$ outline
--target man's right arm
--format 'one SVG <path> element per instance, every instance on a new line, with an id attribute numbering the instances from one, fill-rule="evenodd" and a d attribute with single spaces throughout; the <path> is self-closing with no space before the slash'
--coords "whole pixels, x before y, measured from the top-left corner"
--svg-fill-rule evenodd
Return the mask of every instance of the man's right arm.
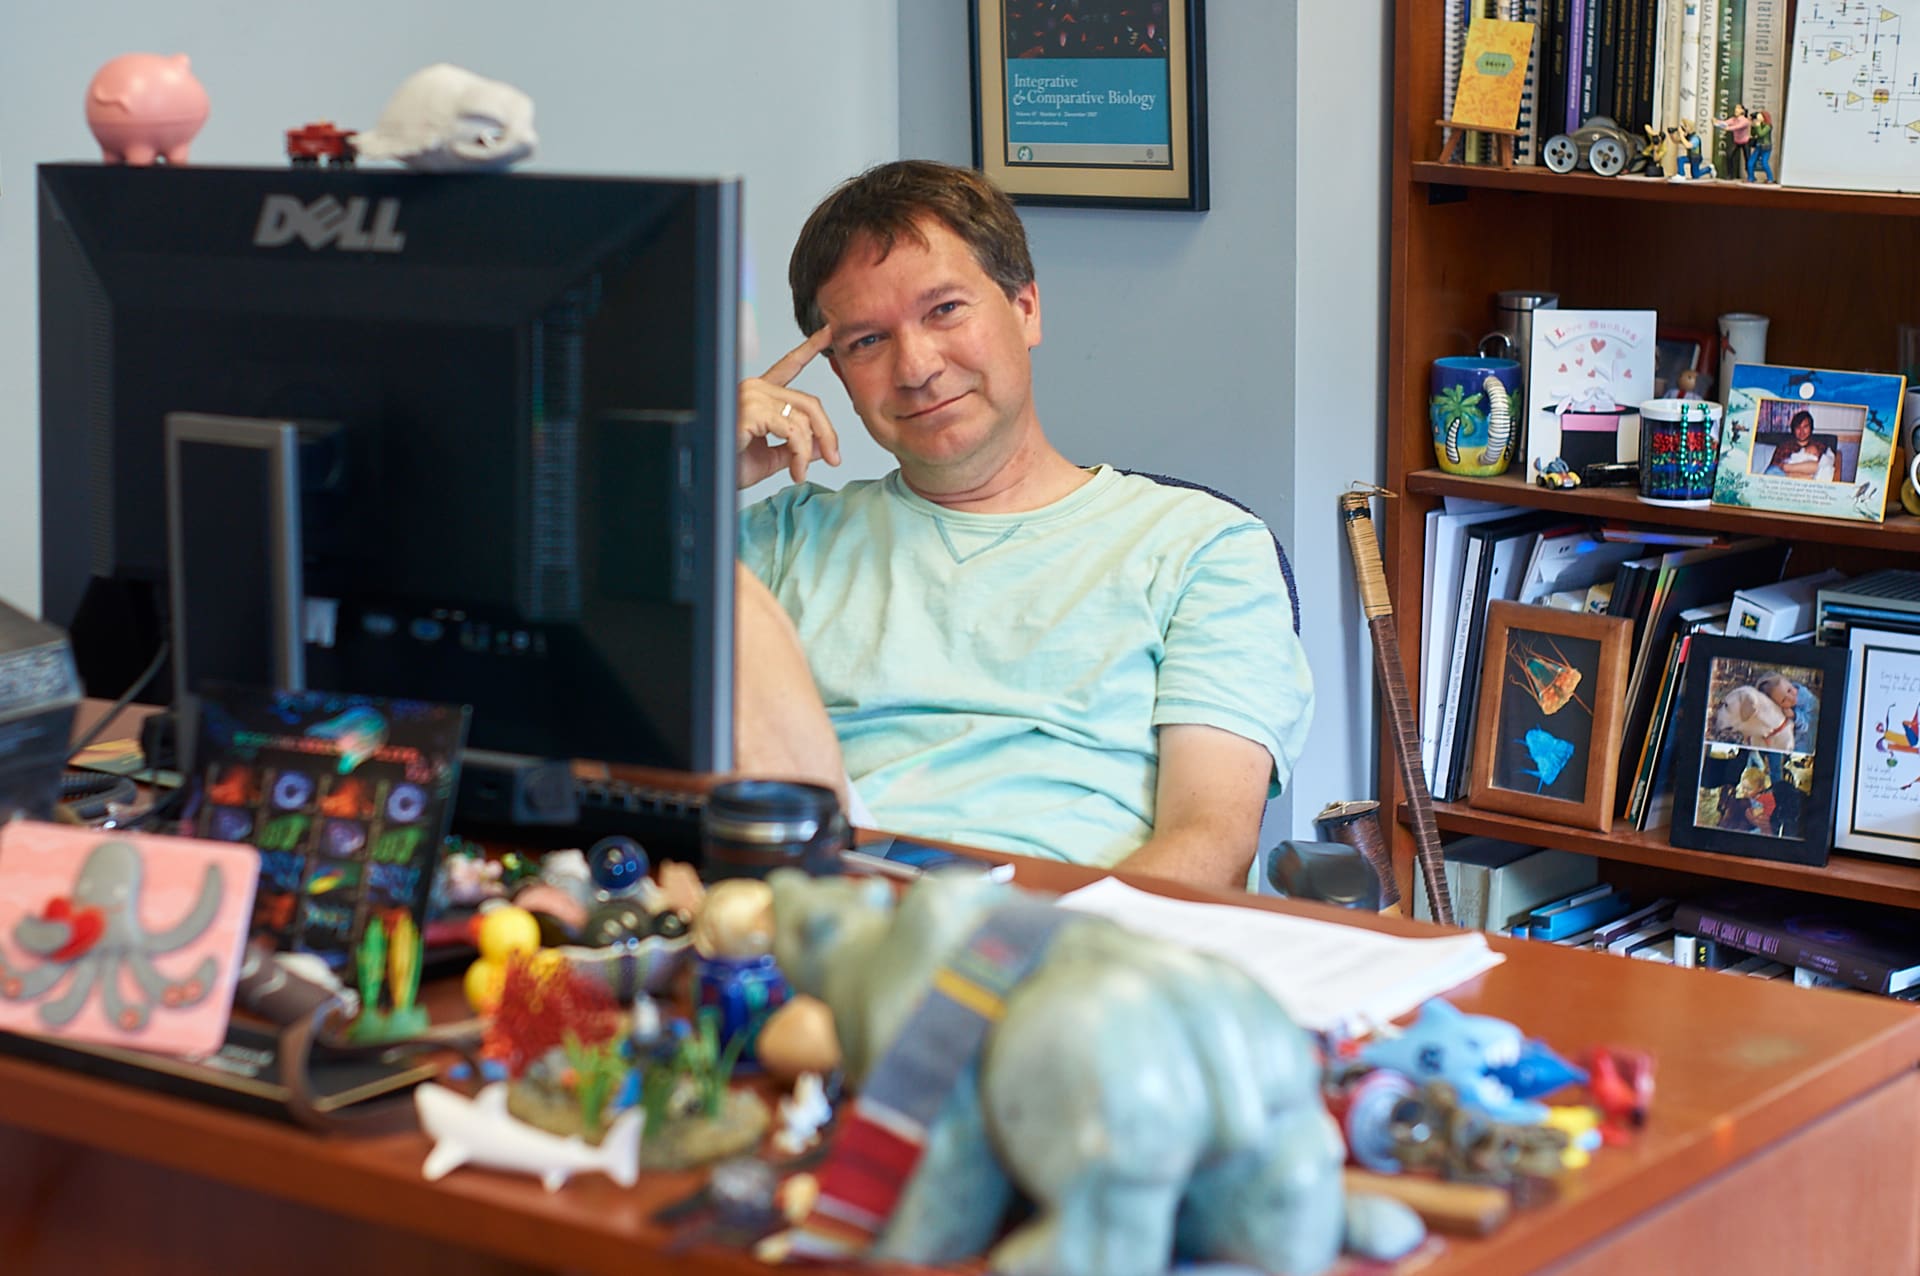
<path id="1" fill-rule="evenodd" d="M 836 466 L 841 462 L 837 432 L 818 397 L 791 388 L 791 383 L 817 355 L 828 349 L 832 334 L 825 326 L 778 360 L 763 376 L 744 380 L 739 387 L 737 409 L 738 488 L 743 491 L 784 468 L 796 483 L 804 480 L 809 465 L 818 458 Z M 776 444 L 769 440 L 776 437 L 784 441 Z"/>

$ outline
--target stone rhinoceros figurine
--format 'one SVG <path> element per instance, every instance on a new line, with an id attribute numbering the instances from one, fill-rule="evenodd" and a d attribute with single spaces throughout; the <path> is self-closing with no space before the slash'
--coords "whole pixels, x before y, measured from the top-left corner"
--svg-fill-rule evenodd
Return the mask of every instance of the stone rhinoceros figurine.
<path id="1" fill-rule="evenodd" d="M 1059 927 L 1037 968 L 1020 983 L 928 1131 L 925 1151 L 874 1251 L 874 1257 L 941 1264 L 979 1255 L 994 1243 L 1017 1184 L 1036 1211 L 992 1250 L 994 1272 L 1040 1276 L 1158 1276 L 1175 1256 L 1250 1265 L 1275 1274 L 1319 1273 L 1338 1257 L 1346 1227 L 1341 1176 L 1344 1146 L 1319 1097 L 1319 1066 L 1307 1035 L 1247 975 L 1219 960 L 1141 938 L 1099 918 L 1075 916 Z M 922 877 L 896 903 L 890 885 L 875 878 L 812 878 L 784 869 L 773 876 L 776 957 L 795 989 L 820 997 L 832 1010 L 850 1084 L 856 1087 L 894 1039 L 947 956 L 965 946 L 980 920 L 1015 891 L 963 870 Z"/>

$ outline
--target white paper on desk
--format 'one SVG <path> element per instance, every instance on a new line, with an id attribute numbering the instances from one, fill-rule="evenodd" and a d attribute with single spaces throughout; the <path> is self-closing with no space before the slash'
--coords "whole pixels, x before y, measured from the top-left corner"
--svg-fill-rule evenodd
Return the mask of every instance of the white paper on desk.
<path id="1" fill-rule="evenodd" d="M 1477 932 L 1426 939 L 1412 939 L 1260 909 L 1183 901 L 1143 892 L 1110 876 L 1059 898 L 1059 905 L 1106 918 L 1136 932 L 1222 958 L 1242 968 L 1275 998 L 1301 1027 L 1318 1032 L 1360 1036 L 1504 961 Z"/>

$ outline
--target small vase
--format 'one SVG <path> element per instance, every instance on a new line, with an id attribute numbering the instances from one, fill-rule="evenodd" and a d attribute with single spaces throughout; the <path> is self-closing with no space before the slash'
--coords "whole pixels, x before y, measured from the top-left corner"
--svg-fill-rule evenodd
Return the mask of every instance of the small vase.
<path id="1" fill-rule="evenodd" d="M 1729 313 L 1719 316 L 1718 323 L 1721 345 L 1718 373 L 1718 396 L 1723 407 L 1729 403 L 1734 369 L 1738 364 L 1758 364 L 1766 362 L 1766 344 L 1769 321 L 1768 316 L 1752 313 Z"/>
<path id="2" fill-rule="evenodd" d="M 1514 452 L 1520 364 L 1516 360 L 1477 356 L 1449 356 L 1435 360 L 1431 368 L 1429 414 L 1437 465 L 1446 473 L 1487 478 L 1505 472 Z"/>

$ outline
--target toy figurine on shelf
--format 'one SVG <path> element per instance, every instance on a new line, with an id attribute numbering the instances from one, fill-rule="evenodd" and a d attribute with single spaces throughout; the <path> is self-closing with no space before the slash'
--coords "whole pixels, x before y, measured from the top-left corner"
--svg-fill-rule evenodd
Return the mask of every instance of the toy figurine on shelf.
<path id="1" fill-rule="evenodd" d="M 1550 459 L 1534 458 L 1535 482 L 1542 487 L 1565 490 L 1577 487 L 1582 483 L 1580 477 L 1563 458 L 1555 457 Z"/>
<path id="2" fill-rule="evenodd" d="M 1698 390 L 1700 374 L 1689 367 L 1678 372 L 1675 379 L 1675 385 L 1669 388 L 1662 397 L 1670 399 L 1678 399 L 1690 401 L 1701 401 L 1703 397 Z"/>
<path id="3" fill-rule="evenodd" d="M 1727 118 L 1712 121 L 1714 127 L 1726 132 L 1729 145 L 1729 157 L 1735 180 L 1750 180 L 1749 161 L 1753 123 L 1743 104 L 1734 104 Z"/>
<path id="4" fill-rule="evenodd" d="M 1677 143 L 1675 135 L 1677 130 L 1671 128 L 1660 130 L 1649 124 L 1644 126 L 1649 138 L 1643 154 L 1647 161 L 1645 169 L 1648 176 L 1654 176 L 1656 169 L 1659 176 L 1671 179 L 1677 172 Z"/>
<path id="5" fill-rule="evenodd" d="M 1770 112 L 1764 109 L 1757 109 L 1753 112 L 1748 157 L 1747 181 L 1775 183 L 1771 162 L 1771 153 L 1773 148 L 1774 128 Z M 1764 180 L 1758 175 L 1763 169 L 1765 173 Z"/>
<path id="6" fill-rule="evenodd" d="M 1713 168 L 1704 158 L 1702 140 L 1692 121 L 1681 120 L 1676 140 L 1677 150 L 1677 170 L 1672 181 L 1709 179 L 1715 175 Z"/>

